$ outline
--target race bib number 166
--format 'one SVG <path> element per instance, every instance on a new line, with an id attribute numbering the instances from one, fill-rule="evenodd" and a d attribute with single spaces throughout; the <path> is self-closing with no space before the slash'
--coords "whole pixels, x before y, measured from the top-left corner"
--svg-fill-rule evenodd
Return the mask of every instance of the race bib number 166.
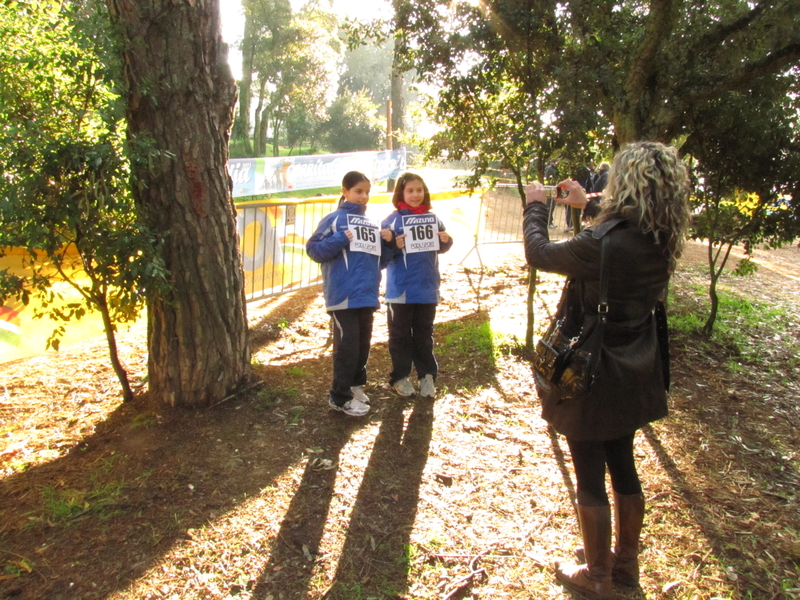
<path id="1" fill-rule="evenodd" d="M 433 214 L 425 214 L 421 215 L 405 215 L 402 217 L 403 223 L 403 230 L 406 235 L 405 240 L 405 248 L 407 253 L 412 253 L 430 251 L 438 251 L 440 247 L 440 242 L 438 234 L 438 224 L 437 217 Z"/>
<path id="2" fill-rule="evenodd" d="M 381 240 L 379 232 L 379 228 L 376 223 L 365 217 L 357 215 L 347 215 L 348 229 L 352 232 L 353 236 L 349 247 L 351 252 L 364 252 L 376 255 L 381 255 Z"/>

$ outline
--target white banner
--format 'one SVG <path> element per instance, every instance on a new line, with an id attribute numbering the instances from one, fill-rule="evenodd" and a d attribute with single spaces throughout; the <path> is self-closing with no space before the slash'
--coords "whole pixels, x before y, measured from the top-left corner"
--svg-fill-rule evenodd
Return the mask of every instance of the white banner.
<path id="1" fill-rule="evenodd" d="M 230 159 L 227 166 L 233 182 L 233 197 L 238 198 L 255 195 L 334 186 L 339 186 L 344 175 L 350 171 L 361 171 L 373 182 L 398 177 L 406 168 L 406 152 L 404 148 L 394 150 L 359 152 L 336 154 L 236 159 Z"/>

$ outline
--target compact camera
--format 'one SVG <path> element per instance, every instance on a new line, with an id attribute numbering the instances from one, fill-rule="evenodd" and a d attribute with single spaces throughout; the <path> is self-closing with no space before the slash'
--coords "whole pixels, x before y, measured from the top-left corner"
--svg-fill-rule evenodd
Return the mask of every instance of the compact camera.
<path id="1" fill-rule="evenodd" d="M 544 185 L 544 189 L 546 193 L 546 197 L 549 199 L 559 198 L 562 197 L 562 190 L 554 185 Z"/>

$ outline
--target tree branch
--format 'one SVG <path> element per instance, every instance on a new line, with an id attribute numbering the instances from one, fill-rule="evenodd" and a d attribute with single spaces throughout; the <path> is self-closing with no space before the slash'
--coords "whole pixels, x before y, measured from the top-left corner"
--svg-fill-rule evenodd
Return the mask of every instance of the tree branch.
<path id="1" fill-rule="evenodd" d="M 718 46 L 732 35 L 743 30 L 748 26 L 768 8 L 773 6 L 774 0 L 761 0 L 751 11 L 732 23 L 725 24 L 721 24 L 700 38 L 694 48 L 692 55 L 697 55 L 710 46 Z"/>
<path id="2" fill-rule="evenodd" d="M 776 73 L 782 69 L 800 63 L 800 36 L 796 36 L 789 44 L 757 61 L 743 65 L 741 68 L 725 76 L 721 76 L 713 80 L 709 80 L 697 93 L 687 93 L 685 105 L 719 96 L 720 91 L 728 91 L 739 90 L 744 88 L 759 78 Z"/>
<path id="3" fill-rule="evenodd" d="M 630 66 L 625 86 L 626 94 L 629 98 L 640 98 L 654 67 L 654 60 L 663 42 L 670 34 L 674 26 L 677 14 L 676 5 L 676 0 L 653 0 L 650 9 L 641 43 L 633 54 L 634 58 Z"/>

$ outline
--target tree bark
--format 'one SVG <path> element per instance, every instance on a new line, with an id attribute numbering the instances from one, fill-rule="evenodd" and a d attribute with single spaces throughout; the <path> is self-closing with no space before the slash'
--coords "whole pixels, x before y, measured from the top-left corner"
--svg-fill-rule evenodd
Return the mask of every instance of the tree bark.
<path id="1" fill-rule="evenodd" d="M 170 274 L 171 291 L 163 294 L 151 293 L 148 302 L 149 394 L 172 406 L 207 406 L 231 394 L 250 376 L 249 350 L 242 267 L 238 244 L 231 181 L 226 169 L 236 87 L 226 60 L 226 47 L 221 39 L 218 0 L 107 0 L 111 18 L 123 37 L 121 52 L 127 88 L 127 117 L 130 140 L 141 154 L 132 161 L 135 197 L 150 226 L 164 238 L 163 257 Z"/>

